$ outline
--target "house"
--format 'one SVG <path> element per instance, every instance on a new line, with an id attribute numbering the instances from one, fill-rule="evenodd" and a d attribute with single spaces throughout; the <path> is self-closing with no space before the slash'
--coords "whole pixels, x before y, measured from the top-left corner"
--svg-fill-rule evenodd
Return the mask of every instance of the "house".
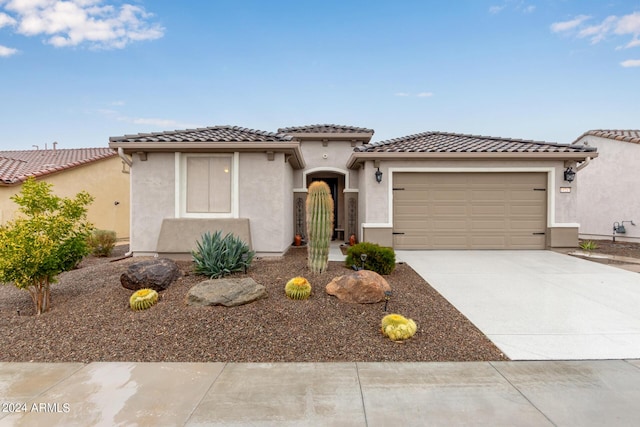
<path id="1" fill-rule="evenodd" d="M 54 194 L 65 197 L 73 197 L 80 191 L 86 191 L 94 197 L 94 202 L 88 207 L 88 218 L 96 228 L 115 231 L 119 239 L 127 239 L 129 235 L 129 175 L 123 172 L 123 162 L 113 150 L 105 147 L 99 148 L 48 149 L 13 151 L 0 151 L 0 224 L 12 219 L 17 210 L 17 205 L 9 198 L 21 190 L 21 185 L 29 176 L 52 184 Z"/>
<path id="2" fill-rule="evenodd" d="M 239 235 L 261 255 L 279 255 L 286 252 L 296 232 L 304 235 L 306 189 L 312 181 L 320 179 L 330 184 L 335 204 L 335 238 L 342 240 L 353 234 L 361 241 L 370 241 L 400 249 L 537 249 L 578 245 L 576 183 L 565 179 L 565 173 L 597 155 L 594 149 L 582 146 L 437 132 L 430 132 L 372 143 L 373 129 L 329 124 L 281 128 L 275 133 L 230 126 L 220 126 L 189 130 L 110 137 L 109 146 L 131 165 L 132 205 L 131 251 L 136 255 L 160 254 L 173 256 L 188 253 L 204 231 L 221 230 Z"/>
<path id="3" fill-rule="evenodd" d="M 635 161 L 640 155 L 640 130 L 589 130 L 576 139 L 572 144 L 596 148 L 600 155 L 598 159 L 590 163 L 589 167 L 579 173 L 580 187 L 589 190 L 578 192 L 578 216 L 580 224 L 580 237 L 587 239 L 611 239 L 615 235 L 616 240 L 640 242 L 640 194 L 638 190 L 640 183 L 640 178 L 635 171 L 637 166 Z M 624 231 L 619 226 L 624 226 Z"/>

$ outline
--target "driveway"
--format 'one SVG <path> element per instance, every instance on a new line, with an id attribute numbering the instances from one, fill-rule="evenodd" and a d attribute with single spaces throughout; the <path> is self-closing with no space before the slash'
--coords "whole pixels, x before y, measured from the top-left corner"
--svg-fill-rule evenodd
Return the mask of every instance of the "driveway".
<path id="1" fill-rule="evenodd" d="M 640 358 L 640 274 L 549 251 L 396 251 L 397 260 L 406 262 L 472 322 L 512 360 L 551 360 Z"/>

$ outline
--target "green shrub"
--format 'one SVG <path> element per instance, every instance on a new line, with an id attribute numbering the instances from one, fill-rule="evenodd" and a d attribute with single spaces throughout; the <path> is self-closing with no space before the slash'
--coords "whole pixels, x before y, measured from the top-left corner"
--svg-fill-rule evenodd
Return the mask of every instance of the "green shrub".
<path id="1" fill-rule="evenodd" d="M 367 242 L 362 242 L 348 248 L 347 257 L 345 262 L 348 267 L 356 266 L 357 267 L 362 267 L 361 254 L 366 254 L 367 257 L 364 263 L 364 268 L 379 273 L 377 274 L 386 275 L 392 273 L 395 268 L 395 253 L 391 247 L 383 247 L 373 243 Z"/>
<path id="2" fill-rule="evenodd" d="M 232 273 L 242 271 L 250 265 L 256 253 L 250 250 L 247 244 L 238 237 L 230 233 L 223 237 L 221 235 L 221 231 L 217 231 L 212 235 L 208 232 L 202 235 L 202 242 L 196 242 L 197 250 L 192 252 L 192 256 L 196 265 L 195 270 L 196 273 L 205 275 L 213 279 L 223 277 Z M 243 254 L 246 254 L 246 260 L 242 260 Z"/>
<path id="3" fill-rule="evenodd" d="M 115 231 L 107 230 L 96 230 L 87 238 L 87 243 L 92 254 L 93 255 L 99 257 L 108 257 L 114 249 L 117 239 Z"/>
<path id="4" fill-rule="evenodd" d="M 579 246 L 582 250 L 590 252 L 598 248 L 598 247 L 597 243 L 591 240 L 586 240 L 588 241 L 582 241 Z"/>
<path id="5" fill-rule="evenodd" d="M 0 283 L 13 283 L 17 288 L 28 290 L 35 305 L 36 314 L 44 313 L 50 309 L 50 284 L 55 283 L 57 274 L 72 269 L 89 253 L 86 241 L 93 228 L 86 218 L 87 206 L 94 200 L 87 192 L 80 192 L 73 199 L 56 196 L 52 192 L 52 185 L 29 178 L 23 183 L 21 192 L 10 198 L 19 206 L 20 215 L 0 227 Z"/>

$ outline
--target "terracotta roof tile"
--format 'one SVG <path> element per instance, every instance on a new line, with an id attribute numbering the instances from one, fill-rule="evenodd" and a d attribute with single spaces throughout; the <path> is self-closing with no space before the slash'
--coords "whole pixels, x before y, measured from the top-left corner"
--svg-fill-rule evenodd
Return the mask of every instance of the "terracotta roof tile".
<path id="1" fill-rule="evenodd" d="M 453 153 L 458 152 L 462 153 L 477 152 L 498 153 L 519 152 L 525 153 L 554 152 L 565 153 L 589 151 L 593 149 L 586 147 L 537 141 L 495 137 L 439 132 L 426 132 L 378 142 L 355 147 L 356 152 L 400 152 Z"/>
<path id="2" fill-rule="evenodd" d="M 590 135 L 614 140 L 635 143 L 640 145 L 640 130 L 589 130 L 582 135 L 573 142 L 574 145 L 576 143 L 585 136 Z"/>
<path id="3" fill-rule="evenodd" d="M 331 124 L 317 124 L 313 125 L 279 128 L 277 132 L 284 133 L 369 133 L 373 134 L 374 130 L 373 129 L 350 126 Z"/>
<path id="4" fill-rule="evenodd" d="M 43 150 L 0 151 L 0 183 L 9 184 L 14 184 L 19 183 L 25 180 L 30 176 L 41 176 L 75 167 L 118 155 L 111 148 L 90 148 Z"/>
<path id="5" fill-rule="evenodd" d="M 291 141 L 293 138 L 289 135 L 279 134 L 234 126 L 216 126 L 212 127 L 152 133 L 142 133 L 134 135 L 127 135 L 119 137 L 111 137 L 109 142 L 218 142 L 278 142 Z"/>

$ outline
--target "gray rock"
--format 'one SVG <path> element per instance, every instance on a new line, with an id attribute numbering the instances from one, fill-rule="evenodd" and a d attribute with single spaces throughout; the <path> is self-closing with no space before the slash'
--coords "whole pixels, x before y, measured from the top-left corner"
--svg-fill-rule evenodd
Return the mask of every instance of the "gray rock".
<path id="1" fill-rule="evenodd" d="M 267 298 L 268 296 L 265 286 L 256 283 L 252 278 L 245 278 L 241 279 L 214 279 L 201 282 L 191 288 L 186 297 L 186 301 L 187 305 L 213 306 L 218 305 L 229 307 L 237 306 L 249 303 L 263 298 Z"/>
<path id="2" fill-rule="evenodd" d="M 180 269 L 174 261 L 164 258 L 146 260 L 131 264 L 128 268 L 127 272 L 121 275 L 120 280 L 123 287 L 134 291 L 145 288 L 149 288 L 158 291 L 163 291 L 181 275 Z"/>

